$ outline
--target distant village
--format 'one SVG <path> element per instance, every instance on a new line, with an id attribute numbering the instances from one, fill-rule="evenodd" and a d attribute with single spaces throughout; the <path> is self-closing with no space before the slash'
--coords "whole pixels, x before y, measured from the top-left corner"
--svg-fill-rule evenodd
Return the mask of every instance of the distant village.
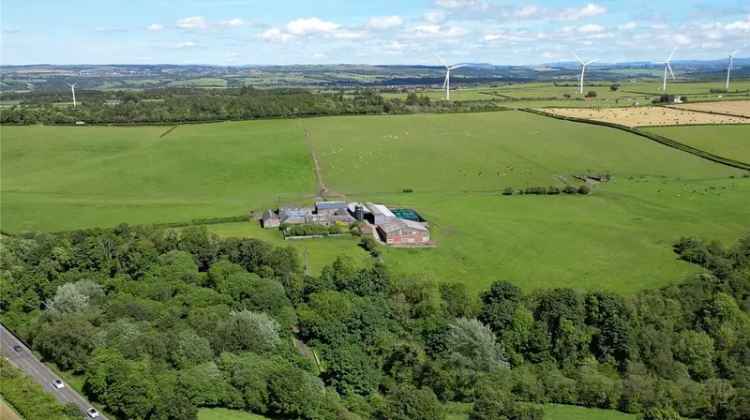
<path id="1" fill-rule="evenodd" d="M 382 204 L 335 201 L 321 201 L 315 203 L 315 207 L 283 207 L 275 210 L 271 209 L 264 212 L 260 221 L 263 228 L 273 229 L 299 225 L 328 227 L 357 225 L 363 236 L 371 236 L 379 242 L 391 246 L 431 246 L 429 224 L 415 210 L 402 208 L 389 208 Z"/>

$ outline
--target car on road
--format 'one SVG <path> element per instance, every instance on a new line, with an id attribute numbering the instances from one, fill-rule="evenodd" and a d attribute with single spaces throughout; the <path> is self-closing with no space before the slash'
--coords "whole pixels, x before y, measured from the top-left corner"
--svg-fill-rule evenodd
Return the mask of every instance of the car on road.
<path id="1" fill-rule="evenodd" d="M 91 418 L 99 418 L 100 416 L 99 412 L 94 408 L 93 407 L 88 409 L 87 410 L 86 412 L 90 419 Z"/>
<path id="2" fill-rule="evenodd" d="M 14 347 L 13 345 L 13 350 L 16 352 L 20 352 L 22 351 L 22 347 L 19 345 L 15 345 Z"/>
<path id="3" fill-rule="evenodd" d="M 62 380 L 58 379 L 55 379 L 52 383 L 53 386 L 57 389 L 61 389 L 65 387 L 65 385 Z"/>

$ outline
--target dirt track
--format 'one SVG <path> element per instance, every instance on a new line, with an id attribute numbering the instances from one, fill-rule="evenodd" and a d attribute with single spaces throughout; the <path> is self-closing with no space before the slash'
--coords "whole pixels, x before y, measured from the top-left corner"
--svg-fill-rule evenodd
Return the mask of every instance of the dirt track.
<path id="1" fill-rule="evenodd" d="M 672 108 L 658 107 L 633 107 L 629 108 L 611 108 L 595 109 L 573 108 L 549 108 L 542 110 L 563 116 L 613 123 L 630 127 L 698 124 L 750 124 L 750 118 L 710 114 L 703 112 L 696 112 Z"/>

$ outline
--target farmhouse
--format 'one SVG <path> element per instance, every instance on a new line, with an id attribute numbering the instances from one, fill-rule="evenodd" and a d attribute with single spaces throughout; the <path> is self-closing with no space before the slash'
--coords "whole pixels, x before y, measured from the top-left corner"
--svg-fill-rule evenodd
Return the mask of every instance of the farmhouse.
<path id="1" fill-rule="evenodd" d="M 378 233 L 383 241 L 389 245 L 416 245 L 429 243 L 430 239 L 429 229 L 425 225 L 421 223 L 408 220 L 400 219 L 393 217 L 377 225 Z"/>
<path id="2" fill-rule="evenodd" d="M 282 208 L 279 210 L 280 222 L 282 224 L 305 224 L 309 218 L 313 214 L 312 209 L 308 208 Z"/>
<path id="3" fill-rule="evenodd" d="M 281 220 L 278 214 L 272 210 L 269 209 L 264 212 L 261 219 L 261 223 L 263 228 L 269 229 L 273 228 L 277 228 L 281 225 Z"/>

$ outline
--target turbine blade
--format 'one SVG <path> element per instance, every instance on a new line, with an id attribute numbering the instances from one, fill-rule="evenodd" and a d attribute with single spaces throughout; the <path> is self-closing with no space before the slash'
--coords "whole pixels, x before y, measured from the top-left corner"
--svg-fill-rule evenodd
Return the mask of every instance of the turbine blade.
<path id="1" fill-rule="evenodd" d="M 584 64 L 584 61 L 576 54 L 578 53 L 574 53 L 575 58 L 580 62 L 578 63 Z"/>
<path id="2" fill-rule="evenodd" d="M 676 46 L 671 53 L 668 59 L 667 58 L 667 62 L 670 62 L 674 56 L 677 50 Z"/>
<path id="3" fill-rule="evenodd" d="M 442 63 L 444 67 L 448 68 L 448 67 L 447 63 L 443 60 L 443 58 L 438 55 L 434 53 L 432 54 Z"/>
<path id="4" fill-rule="evenodd" d="M 668 62 L 666 65 L 673 80 L 676 80 L 676 78 L 672 69 L 671 65 Z"/>

